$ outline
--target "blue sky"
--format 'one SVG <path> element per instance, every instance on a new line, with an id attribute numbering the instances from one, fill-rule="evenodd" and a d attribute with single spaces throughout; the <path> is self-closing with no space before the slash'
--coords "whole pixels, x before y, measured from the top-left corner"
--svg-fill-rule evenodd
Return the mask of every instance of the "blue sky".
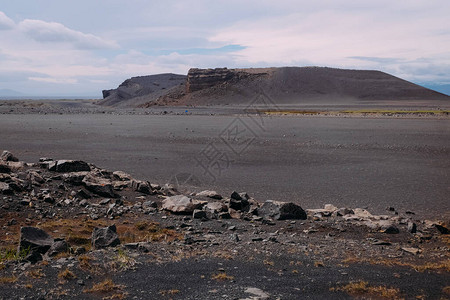
<path id="1" fill-rule="evenodd" d="M 190 67 L 206 68 L 211 67 L 324 66 L 344 68 L 381 70 L 413 82 L 443 90 L 450 88 L 450 0 L 371 1 L 349 0 L 305 1 L 233 1 L 203 1 L 85 0 L 71 1 L 49 0 L 0 0 L 0 89 L 12 89 L 28 95 L 48 95 L 101 96 L 101 89 L 115 88 L 128 77 L 169 72 L 186 74 Z"/>

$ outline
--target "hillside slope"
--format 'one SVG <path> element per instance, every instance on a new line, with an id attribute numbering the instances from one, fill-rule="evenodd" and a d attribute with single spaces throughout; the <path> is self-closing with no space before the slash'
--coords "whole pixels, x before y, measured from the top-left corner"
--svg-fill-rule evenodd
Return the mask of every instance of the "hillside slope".
<path id="1" fill-rule="evenodd" d="M 184 83 L 187 76 L 169 73 L 165 74 L 161 74 L 145 76 L 133 77 L 124 81 L 117 89 L 104 90 L 102 91 L 104 99 L 97 103 L 101 105 L 115 107 L 135 107 L 147 102 L 152 101 L 166 94 L 172 88 Z"/>

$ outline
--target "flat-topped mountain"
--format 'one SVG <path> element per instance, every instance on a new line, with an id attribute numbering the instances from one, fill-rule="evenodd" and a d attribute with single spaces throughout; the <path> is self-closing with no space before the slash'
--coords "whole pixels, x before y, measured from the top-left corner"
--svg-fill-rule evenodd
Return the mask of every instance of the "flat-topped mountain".
<path id="1" fill-rule="evenodd" d="M 337 104 L 342 101 L 387 100 L 450 100 L 449 96 L 442 94 L 380 71 L 339 69 L 323 67 L 284 67 L 282 68 L 265 68 L 231 69 L 224 68 L 208 69 L 190 69 L 187 75 L 164 74 L 131 78 L 127 80 L 114 90 L 103 91 L 104 99 L 99 104 L 111 106 L 136 106 L 169 105 L 224 105 L 231 104 L 236 105 L 248 103 L 249 99 L 263 92 L 278 104 L 287 104 L 292 105 L 306 103 L 324 102 Z"/>

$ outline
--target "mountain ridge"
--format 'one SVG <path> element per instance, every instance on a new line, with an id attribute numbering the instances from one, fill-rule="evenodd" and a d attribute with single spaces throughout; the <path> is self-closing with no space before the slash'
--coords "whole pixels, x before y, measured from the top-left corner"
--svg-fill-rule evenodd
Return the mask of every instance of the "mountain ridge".
<path id="1" fill-rule="evenodd" d="M 126 80 L 116 89 L 103 91 L 104 99 L 98 104 L 103 105 L 121 107 L 132 106 L 149 107 L 155 105 L 176 105 L 196 106 L 213 105 L 236 105 L 243 104 L 243 100 L 257 95 L 263 92 L 278 104 L 297 105 L 307 101 L 317 102 L 330 101 L 337 103 L 341 101 L 392 100 L 400 101 L 407 100 L 450 100 L 449 96 L 426 88 L 381 71 L 373 70 L 355 70 L 324 67 L 283 67 L 279 68 L 265 68 L 231 69 L 225 68 L 205 69 L 191 68 L 187 75 L 167 74 L 134 77 Z M 149 85 L 158 85 L 165 88 L 149 88 Z"/>

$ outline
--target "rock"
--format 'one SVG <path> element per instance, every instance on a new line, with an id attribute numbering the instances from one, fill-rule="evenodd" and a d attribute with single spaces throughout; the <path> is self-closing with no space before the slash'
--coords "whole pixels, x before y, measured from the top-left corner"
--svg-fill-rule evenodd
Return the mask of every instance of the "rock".
<path id="1" fill-rule="evenodd" d="M 33 264 L 37 263 L 38 262 L 43 260 L 42 254 L 37 251 L 32 250 L 23 260 L 24 261 L 29 262 Z"/>
<path id="2" fill-rule="evenodd" d="M 49 163 L 49 167 L 48 165 L 50 171 L 63 172 L 65 173 L 74 172 L 91 171 L 91 169 L 87 163 L 83 161 L 71 160 L 56 160 L 58 161 L 53 161 Z"/>
<path id="3" fill-rule="evenodd" d="M 116 227 L 117 226 L 113 225 L 112 226 L 101 228 L 94 228 L 91 238 L 91 243 L 93 247 L 93 248 L 97 249 L 109 247 L 114 247 L 120 244 L 119 236 L 118 235 L 116 231 Z"/>
<path id="4" fill-rule="evenodd" d="M 89 191 L 100 196 L 114 198 L 119 196 L 115 194 L 111 181 L 108 179 L 97 177 L 91 174 L 89 174 L 84 177 L 83 181 L 82 181 L 88 191 Z"/>
<path id="5" fill-rule="evenodd" d="M 3 151 L 0 157 L 1 160 L 6 161 L 18 162 L 20 160 L 16 157 L 10 152 L 6 150 L 4 151 Z"/>
<path id="6" fill-rule="evenodd" d="M 63 174 L 63 181 L 70 184 L 75 185 L 81 185 L 83 184 L 83 180 L 88 173 L 89 172 L 73 172 L 69 173 Z"/>
<path id="7" fill-rule="evenodd" d="M 208 202 L 204 208 L 207 212 L 210 212 L 216 214 L 227 211 L 227 206 L 221 202 L 216 201 L 218 202 Z"/>
<path id="8" fill-rule="evenodd" d="M 54 204 L 55 203 L 55 199 L 49 195 L 46 195 L 44 198 L 44 202 L 51 204 Z"/>
<path id="9" fill-rule="evenodd" d="M 283 202 L 268 200 L 262 205 L 262 207 L 258 209 L 258 215 L 260 215 L 278 220 L 297 219 L 307 219 L 307 214 L 300 206 L 295 204 L 291 202 Z"/>
<path id="10" fill-rule="evenodd" d="M 353 210 L 355 218 L 366 219 L 373 218 L 373 215 L 366 210 L 361 208 L 356 208 Z"/>
<path id="11" fill-rule="evenodd" d="M 206 211 L 195 209 L 193 212 L 193 218 L 196 219 L 207 219 L 207 215 Z"/>
<path id="12" fill-rule="evenodd" d="M 143 201 L 142 206 L 145 208 L 157 208 L 157 203 L 153 201 L 149 200 L 144 202 Z"/>
<path id="13" fill-rule="evenodd" d="M 134 180 L 132 183 L 132 187 L 138 192 L 150 195 L 153 194 L 154 194 L 151 187 L 150 183 L 146 181 L 138 181 Z"/>
<path id="14" fill-rule="evenodd" d="M 449 234 L 450 232 L 450 230 L 444 226 L 440 224 L 434 224 L 434 227 L 442 234 Z"/>
<path id="15" fill-rule="evenodd" d="M 113 177 L 115 180 L 124 181 L 129 181 L 133 180 L 132 176 L 122 171 L 114 171 L 113 173 Z"/>
<path id="16" fill-rule="evenodd" d="M 235 191 L 234 190 L 230 197 L 231 199 L 238 200 L 246 200 L 250 199 L 250 198 L 247 193 L 243 192 L 242 193 L 238 193 Z"/>
<path id="17" fill-rule="evenodd" d="M 352 215 L 354 214 L 354 211 L 352 209 L 346 208 L 339 208 L 334 214 L 337 216 Z"/>
<path id="18" fill-rule="evenodd" d="M 220 213 L 216 216 L 220 219 L 231 219 L 231 216 L 229 212 L 222 212 Z"/>
<path id="19" fill-rule="evenodd" d="M 4 173 L 8 174 L 11 173 L 11 168 L 8 166 L 1 163 L 0 164 L 0 173 Z"/>
<path id="20" fill-rule="evenodd" d="M 417 231 L 417 225 L 413 222 L 409 221 L 411 222 L 408 222 L 407 227 L 408 232 L 412 233 L 416 233 Z"/>
<path id="21" fill-rule="evenodd" d="M 414 255 L 418 254 L 422 252 L 421 249 L 417 248 L 409 247 L 405 247 L 401 248 L 401 249 L 406 252 Z"/>
<path id="22" fill-rule="evenodd" d="M 185 213 L 189 214 L 194 212 L 193 211 L 196 209 L 201 209 L 201 207 L 207 202 L 195 200 L 183 195 L 177 195 L 175 196 L 169 197 L 162 201 L 162 209 L 175 213 Z"/>
<path id="23" fill-rule="evenodd" d="M 20 232 L 20 240 L 18 248 L 18 251 L 25 250 L 29 248 L 33 251 L 35 251 L 39 253 L 44 254 L 48 251 L 53 244 L 55 240 L 43 230 L 35 227 L 31 227 L 25 226 L 27 227 L 21 227 Z"/>
<path id="24" fill-rule="evenodd" d="M 13 191 L 8 183 L 2 182 L 0 182 L 0 193 L 5 194 L 11 194 Z"/>
<path id="25" fill-rule="evenodd" d="M 221 200 L 223 197 L 215 191 L 208 190 L 204 190 L 196 194 L 196 196 L 201 197 L 206 197 L 214 199 Z"/>
<path id="26" fill-rule="evenodd" d="M 380 227 L 380 231 L 384 233 L 391 234 L 398 234 L 399 232 L 399 230 L 393 223 L 389 222 L 385 222 L 381 221 Z"/>
<path id="27" fill-rule="evenodd" d="M 91 196 L 88 192 L 83 189 L 79 189 L 75 194 L 75 197 L 81 199 L 87 199 L 91 198 Z"/>
<path id="28" fill-rule="evenodd" d="M 59 239 L 55 239 L 54 243 L 52 244 L 50 248 L 47 252 L 46 255 L 47 255 L 50 257 L 51 257 L 63 252 L 67 252 L 69 248 L 67 242 L 64 240 Z"/>

